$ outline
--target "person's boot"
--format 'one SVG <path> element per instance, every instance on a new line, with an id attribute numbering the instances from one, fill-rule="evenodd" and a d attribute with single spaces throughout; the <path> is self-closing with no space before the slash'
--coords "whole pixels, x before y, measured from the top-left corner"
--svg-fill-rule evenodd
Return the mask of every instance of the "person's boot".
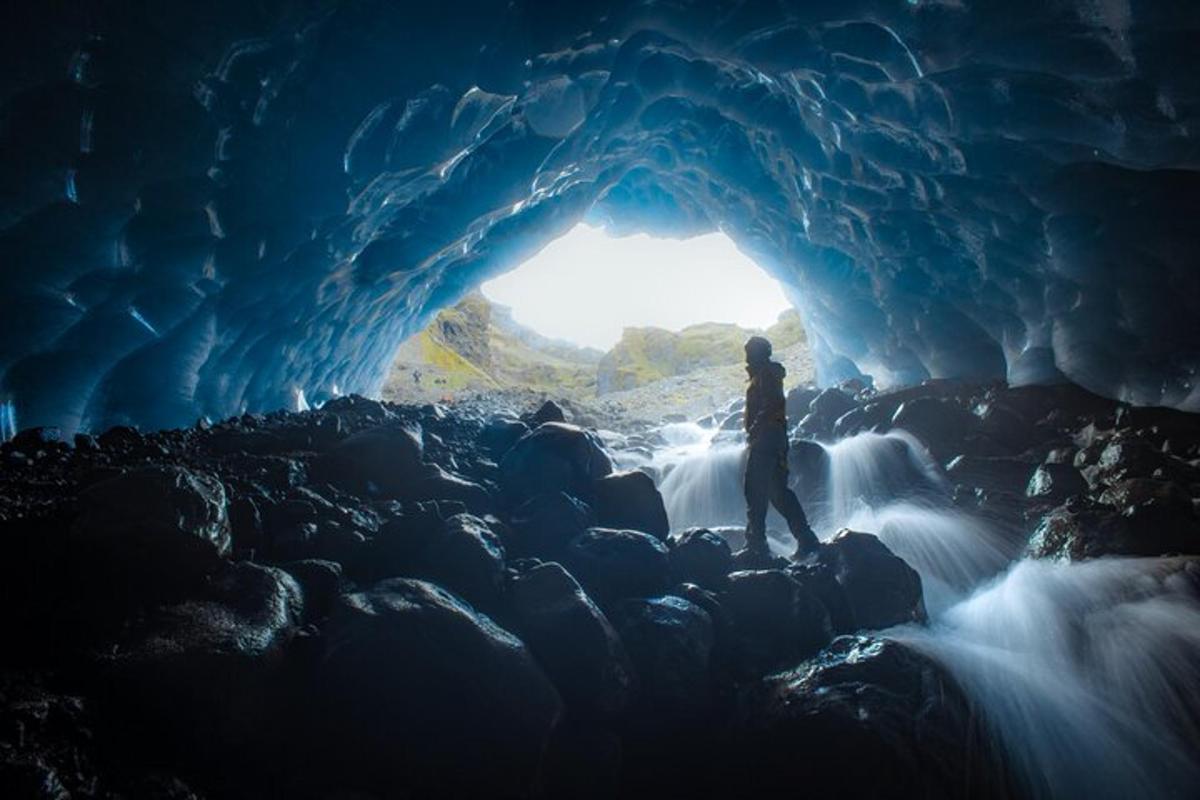
<path id="1" fill-rule="evenodd" d="M 735 565 L 740 569 L 758 569 L 770 563 L 772 556 L 765 534 L 757 534 L 747 530 L 745 547 L 741 550 L 734 554 Z"/>
<path id="2" fill-rule="evenodd" d="M 791 556 L 791 561 L 800 561 L 815 553 L 818 549 L 820 545 L 819 539 L 811 528 L 806 525 L 803 529 L 797 532 L 793 530 L 793 535 L 797 542 L 796 548 Z"/>

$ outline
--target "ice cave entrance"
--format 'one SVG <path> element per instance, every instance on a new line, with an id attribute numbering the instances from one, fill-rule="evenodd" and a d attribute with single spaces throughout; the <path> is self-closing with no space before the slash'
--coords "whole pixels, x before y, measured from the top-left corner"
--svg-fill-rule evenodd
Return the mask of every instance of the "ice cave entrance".
<path id="1" fill-rule="evenodd" d="M 780 314 L 791 307 L 779 283 L 752 261 L 724 233 L 710 233 L 686 239 L 657 238 L 643 233 L 627 236 L 612 236 L 603 228 L 581 224 L 550 244 L 521 266 L 482 285 L 482 292 L 490 301 L 509 307 L 515 320 L 543 335 L 606 351 L 618 343 L 627 327 L 656 327 L 677 333 L 688 326 L 709 322 L 734 324 L 746 328 L 765 329 L 776 322 Z"/>
<path id="2" fill-rule="evenodd" d="M 384 391 L 384 398 L 406 403 L 452 400 L 467 394 L 494 391 L 543 394 L 584 403 L 612 399 L 650 414 L 710 412 L 744 391 L 742 344 L 750 334 L 766 332 L 789 371 L 789 386 L 813 381 L 812 358 L 801 321 L 780 284 L 719 231 L 684 239 L 655 238 L 644 233 L 615 237 L 602 227 L 581 224 L 551 243 L 522 265 L 493 279 L 436 318 L 401 346 Z"/>

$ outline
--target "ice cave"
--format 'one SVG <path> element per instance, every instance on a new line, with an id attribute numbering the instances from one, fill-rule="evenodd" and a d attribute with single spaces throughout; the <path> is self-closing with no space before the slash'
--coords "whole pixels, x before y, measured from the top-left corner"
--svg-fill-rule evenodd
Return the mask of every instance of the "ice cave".
<path id="1" fill-rule="evenodd" d="M 465 0 L 443 4 L 387 0 L 61 0 L 7 4 L 0 13 L 0 521 L 8 653 L 0 659 L 0 796 L 42 798 L 745 797 L 1190 798 L 1200 793 L 1200 103 L 1200 4 L 1185 0 Z M 618 237 L 725 237 L 781 285 L 792 310 L 770 328 L 629 329 L 608 353 L 570 349 L 528 328 L 478 292 L 586 222 Z M 774 362 L 752 355 L 751 333 L 775 340 Z"/>

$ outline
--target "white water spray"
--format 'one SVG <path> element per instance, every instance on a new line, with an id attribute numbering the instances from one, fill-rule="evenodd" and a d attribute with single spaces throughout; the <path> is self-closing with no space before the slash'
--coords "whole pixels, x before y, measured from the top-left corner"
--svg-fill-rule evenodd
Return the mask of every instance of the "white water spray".
<path id="1" fill-rule="evenodd" d="M 1188 798 L 1200 787 L 1200 695 L 1200 565 L 1177 559 L 1109 559 L 1080 563 L 1019 559 L 1022 541 L 952 506 L 945 478 L 919 442 L 901 431 L 882 435 L 867 432 L 824 447 L 829 459 L 825 490 L 809 513 L 820 536 L 826 539 L 843 526 L 872 532 L 921 574 L 931 622 L 928 627 L 904 626 L 886 634 L 925 652 L 948 668 L 976 704 L 1024 790 L 1031 796 L 1050 798 Z M 743 445 L 713 442 L 711 436 L 671 446 L 655 456 L 665 473 L 660 486 L 673 528 L 743 524 L 741 486 Z"/>

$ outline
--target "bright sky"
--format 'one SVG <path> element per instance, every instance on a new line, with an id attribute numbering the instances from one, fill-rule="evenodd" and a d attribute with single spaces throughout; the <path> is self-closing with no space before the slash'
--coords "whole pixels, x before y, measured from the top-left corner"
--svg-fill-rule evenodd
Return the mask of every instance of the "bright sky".
<path id="1" fill-rule="evenodd" d="M 735 247 L 725 234 L 715 233 L 684 240 L 653 238 L 644 234 L 618 238 L 607 235 L 602 228 L 579 225 L 516 269 L 482 285 L 483 294 L 493 301 L 511 307 L 516 320 L 544 335 L 606 350 L 618 341 L 625 326 L 654 326 L 676 331 L 691 324 L 710 321 L 735 323 L 744 327 L 761 328 L 771 326 L 789 305 L 778 283 Z"/>

